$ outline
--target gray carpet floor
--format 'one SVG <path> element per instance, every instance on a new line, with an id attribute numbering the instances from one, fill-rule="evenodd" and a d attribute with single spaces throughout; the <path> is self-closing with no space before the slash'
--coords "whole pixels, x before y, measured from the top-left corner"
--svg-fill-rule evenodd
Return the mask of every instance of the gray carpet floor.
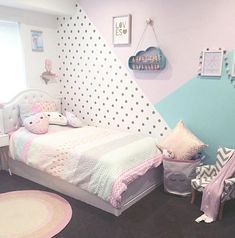
<path id="1" fill-rule="evenodd" d="M 190 205 L 190 197 L 179 197 L 164 193 L 162 185 L 161 186 L 123 213 L 120 217 L 116 217 L 98 209 L 66 196 L 56 193 L 64 197 L 72 205 L 73 215 L 71 221 L 62 232 L 55 236 L 57 238 L 213 238 L 231 238 L 235 237 L 235 200 L 225 203 L 224 216 L 222 220 L 209 224 L 193 222 L 201 214 L 200 209 L 200 195 L 197 197 L 195 205 Z M 43 190 L 53 192 L 53 191 L 42 186 L 15 175 L 9 176 L 5 171 L 0 171 L 0 193 L 18 190 Z"/>

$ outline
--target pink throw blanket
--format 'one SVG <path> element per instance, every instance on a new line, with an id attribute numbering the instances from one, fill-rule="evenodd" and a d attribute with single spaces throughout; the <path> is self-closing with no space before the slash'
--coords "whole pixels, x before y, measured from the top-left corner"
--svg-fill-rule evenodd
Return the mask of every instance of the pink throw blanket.
<path id="1" fill-rule="evenodd" d="M 224 186 L 224 181 L 229 178 L 233 176 L 235 173 L 235 153 L 234 153 L 230 160 L 227 162 L 218 174 L 205 188 L 203 192 L 201 207 L 201 211 L 203 211 L 206 216 L 212 219 L 215 221 L 218 215 L 220 204 L 221 196 L 223 192 Z"/>

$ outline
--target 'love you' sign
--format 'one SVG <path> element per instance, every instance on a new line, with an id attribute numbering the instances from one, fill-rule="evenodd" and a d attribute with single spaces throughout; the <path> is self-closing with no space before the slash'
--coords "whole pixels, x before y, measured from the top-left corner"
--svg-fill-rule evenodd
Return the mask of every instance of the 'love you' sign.
<path id="1" fill-rule="evenodd" d="M 119 45 L 130 44 L 130 40 L 131 24 L 131 16 L 129 15 L 124 15 L 126 16 L 121 16 L 113 17 L 113 44 L 115 45 Z"/>

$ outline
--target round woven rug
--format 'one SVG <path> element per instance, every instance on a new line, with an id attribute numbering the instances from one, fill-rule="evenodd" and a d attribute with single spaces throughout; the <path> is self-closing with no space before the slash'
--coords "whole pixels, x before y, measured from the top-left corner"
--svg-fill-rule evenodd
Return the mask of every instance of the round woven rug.
<path id="1" fill-rule="evenodd" d="M 24 191 L 19 191 L 11 192 L 0 194 L 0 237 L 9 238 L 50 238 L 57 234 L 67 225 L 71 218 L 72 214 L 72 210 L 70 204 L 66 200 L 59 196 L 55 194 L 43 191 L 29 190 Z"/>

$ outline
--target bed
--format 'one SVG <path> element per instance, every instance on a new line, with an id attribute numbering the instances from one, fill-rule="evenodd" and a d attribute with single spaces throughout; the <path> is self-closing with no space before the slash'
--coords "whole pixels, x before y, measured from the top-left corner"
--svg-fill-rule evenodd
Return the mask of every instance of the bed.
<path id="1" fill-rule="evenodd" d="M 31 89 L 22 92 L 18 95 L 1 109 L 4 132 L 10 134 L 10 157 L 6 159 L 2 165 L 2 169 L 8 170 L 13 174 L 18 175 L 62 193 L 118 216 L 124 211 L 152 191 L 162 183 L 162 156 L 154 144 L 153 138 L 140 135 L 103 128 L 99 128 L 90 126 L 85 126 L 81 128 L 73 128 L 62 126 L 50 125 L 48 133 L 44 135 L 34 135 L 28 132 L 24 127 L 20 127 L 19 106 L 24 103 L 31 103 L 39 101 L 54 101 L 60 111 L 61 109 L 61 103 L 59 99 L 55 99 L 45 92 L 35 89 Z M 66 155 L 64 160 L 62 154 Z"/>

